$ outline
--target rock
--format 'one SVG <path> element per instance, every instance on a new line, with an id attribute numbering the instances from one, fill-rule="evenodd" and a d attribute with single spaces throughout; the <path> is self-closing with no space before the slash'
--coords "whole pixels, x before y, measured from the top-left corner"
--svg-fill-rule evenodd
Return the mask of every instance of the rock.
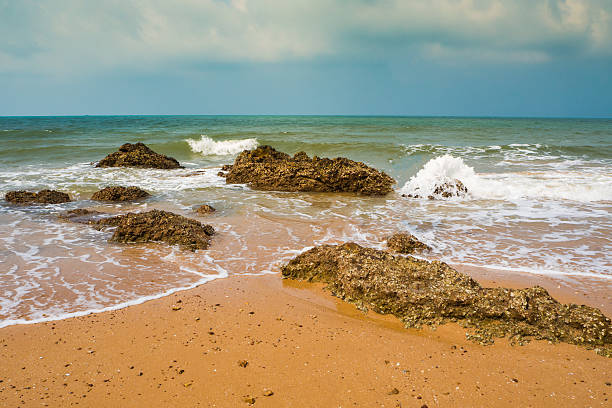
<path id="1" fill-rule="evenodd" d="M 37 193 L 25 191 L 10 191 L 6 193 L 5 200 L 14 204 L 30 204 L 34 203 L 47 204 L 58 204 L 68 202 L 72 201 L 71 200 L 68 194 L 54 190 L 45 189 L 40 191 Z"/>
<path id="2" fill-rule="evenodd" d="M 149 212 L 131 213 L 114 217 L 102 219 L 95 223 L 99 229 L 111 226 L 117 227 L 108 242 L 136 243 L 141 242 L 162 241 L 172 245 L 178 245 L 182 248 L 194 251 L 198 249 L 207 249 L 210 244 L 211 237 L 214 233 L 214 228 L 209 225 L 204 225 L 197 221 L 169 212 L 158 210 L 147 211 Z"/>
<path id="3" fill-rule="evenodd" d="M 391 177 L 362 163 L 343 158 L 328 159 L 315 157 L 311 159 L 302 151 L 292 157 L 269 146 L 261 146 L 256 149 L 243 151 L 236 159 L 232 166 L 224 166 L 222 170 L 228 172 L 225 175 L 227 183 L 234 183 L 247 184 L 254 189 L 265 190 L 315 192 L 352 192 L 367 195 L 384 195 L 392 191 L 392 186 L 395 182 Z"/>
<path id="4" fill-rule="evenodd" d="M 264 395 L 262 396 L 270 396 L 274 395 L 274 392 L 271 390 L 266 388 L 267 389 L 264 389 L 262 394 Z"/>
<path id="5" fill-rule="evenodd" d="M 155 152 L 141 142 L 133 144 L 127 143 L 121 146 L 118 151 L 110 154 L 97 163 L 96 167 L 132 167 L 147 168 L 170 169 L 183 168 L 176 159 Z"/>
<path id="6" fill-rule="evenodd" d="M 216 209 L 213 207 L 209 205 L 205 204 L 203 204 L 196 209 L 196 212 L 201 215 L 205 215 L 210 214 L 216 212 Z"/>
<path id="7" fill-rule="evenodd" d="M 87 224 L 92 223 L 104 216 L 109 214 L 83 208 L 80 208 L 67 211 L 59 214 L 58 218 L 65 220 L 74 222 Z"/>
<path id="8" fill-rule="evenodd" d="M 248 404 L 252 405 L 255 404 L 256 400 L 256 398 L 252 396 L 248 395 L 247 395 L 243 397 L 243 401 Z"/>
<path id="9" fill-rule="evenodd" d="M 243 368 L 246 368 L 248 365 L 249 364 L 247 360 L 239 360 L 238 363 L 239 366 Z"/>
<path id="10" fill-rule="evenodd" d="M 400 393 L 400 391 L 396 388 L 391 389 L 388 393 L 388 395 L 396 395 Z"/>
<path id="11" fill-rule="evenodd" d="M 105 188 L 94 193 L 91 198 L 92 200 L 103 201 L 129 201 L 149 197 L 150 195 L 149 193 L 137 187 L 133 186 L 126 187 L 122 186 L 110 186 Z"/>
<path id="12" fill-rule="evenodd" d="M 560 304 L 541 287 L 524 289 L 484 288 L 467 275 L 457 272 L 445 263 L 437 261 L 429 262 L 411 257 L 395 256 L 383 251 L 365 248 L 353 243 L 317 246 L 296 257 L 281 269 L 283 277 L 311 281 L 326 282 L 331 293 L 365 310 L 370 309 L 378 313 L 394 315 L 402 320 L 407 327 L 432 326 L 455 320 L 466 327 L 473 327 L 485 344 L 492 342 L 494 337 L 510 336 L 510 342 L 521 344 L 530 338 L 542 339 L 554 342 L 560 341 L 597 349 L 599 354 L 612 358 L 612 322 L 598 310 L 589 306 L 572 304 Z"/>
<path id="13" fill-rule="evenodd" d="M 399 253 L 408 254 L 426 251 L 430 251 L 431 247 L 419 241 L 417 238 L 410 234 L 406 233 L 396 233 L 387 239 L 387 245 L 390 250 L 394 251 Z"/>
<path id="14" fill-rule="evenodd" d="M 431 200 L 437 199 L 457 197 L 464 197 L 467 195 L 468 191 L 467 187 L 458 179 L 440 183 L 435 185 L 433 191 L 429 194 L 427 194 L 427 198 Z M 403 197 L 414 198 L 424 198 L 422 194 L 417 192 L 410 194 L 402 194 Z"/>

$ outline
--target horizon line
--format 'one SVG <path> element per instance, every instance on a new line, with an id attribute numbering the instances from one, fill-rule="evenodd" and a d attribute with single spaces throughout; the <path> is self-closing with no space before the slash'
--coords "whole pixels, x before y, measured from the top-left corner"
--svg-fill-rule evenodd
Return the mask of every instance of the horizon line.
<path id="1" fill-rule="evenodd" d="M 254 116 L 281 117 L 338 117 L 387 118 L 437 118 L 494 119 L 612 119 L 612 114 L 588 116 L 586 115 L 564 116 L 558 115 L 544 116 L 532 115 L 459 115 L 437 114 L 423 114 L 419 115 L 399 114 L 246 114 L 242 113 L 238 114 L 153 114 L 139 113 L 137 114 L 34 114 L 12 115 L 0 115 L 0 118 L 49 118 L 72 117 L 155 117 L 164 116 L 169 117 L 186 116 L 203 116 L 207 117 L 222 116 L 232 117 L 233 116 L 241 116 L 245 117 Z"/>

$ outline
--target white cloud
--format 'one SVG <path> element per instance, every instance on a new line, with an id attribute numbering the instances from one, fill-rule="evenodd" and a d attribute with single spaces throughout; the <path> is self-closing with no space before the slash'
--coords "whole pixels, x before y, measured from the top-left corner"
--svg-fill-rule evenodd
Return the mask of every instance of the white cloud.
<path id="1" fill-rule="evenodd" d="M 189 62 L 272 62 L 327 57 L 345 59 L 382 59 L 403 53 L 419 58 L 449 61 L 457 60 L 499 62 L 534 63 L 570 56 L 612 55 L 612 3 L 608 0 L 527 0 L 513 1 L 491 0 L 365 0 L 343 1 L 309 0 L 109 0 L 97 2 L 84 2 L 80 0 L 46 1 L 24 0 L 0 0 L 0 72 L 21 72 L 73 74 L 127 67 L 142 70 L 176 66 Z"/>

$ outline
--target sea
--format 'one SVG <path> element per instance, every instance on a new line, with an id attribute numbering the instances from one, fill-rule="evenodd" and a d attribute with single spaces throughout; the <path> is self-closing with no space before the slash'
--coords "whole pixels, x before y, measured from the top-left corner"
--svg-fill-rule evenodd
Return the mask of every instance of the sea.
<path id="1" fill-rule="evenodd" d="M 612 119 L 589 119 L 307 116 L 83 116 L 75 117 L 0 117 L 0 197 L 12 190 L 54 189 L 69 193 L 74 201 L 65 204 L 21 206 L 0 202 L 0 327 L 57 319 L 125 307 L 233 275 L 277 274 L 284 263 L 312 246 L 353 241 L 367 247 L 384 248 L 387 235 L 409 231 L 434 249 L 421 257 L 444 261 L 454 266 L 497 271 L 526 280 L 547 276 L 576 287 L 596 284 L 612 293 Z M 241 151 L 266 144 L 290 154 L 301 151 L 321 157 L 348 157 L 389 173 L 396 181 L 393 192 L 381 198 L 342 193 L 305 193 L 258 191 L 241 184 L 228 184 L 218 175 L 221 165 L 232 163 Z M 121 244 L 107 242 L 112 232 L 60 220 L 57 214 L 74 208 L 90 208 L 114 214 L 162 208 L 213 226 L 217 232 L 209 249 L 191 252 L 161 243 Z M 167 170 L 95 167 L 96 162 L 126 143 L 142 142 L 158 152 L 178 159 L 185 169 Z M 110 185 L 139 186 L 152 194 L 151 198 L 129 203 L 102 203 L 89 200 L 93 192 Z M 425 196 L 437 183 L 458 178 L 469 189 L 466 197 L 435 200 L 403 197 L 417 191 Z M 193 209 L 205 203 L 218 209 L 213 215 L 198 216 Z"/>

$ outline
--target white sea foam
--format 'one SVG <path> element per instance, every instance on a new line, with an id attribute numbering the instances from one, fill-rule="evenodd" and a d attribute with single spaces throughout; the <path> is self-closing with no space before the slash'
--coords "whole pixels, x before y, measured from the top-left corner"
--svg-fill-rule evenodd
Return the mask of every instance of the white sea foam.
<path id="1" fill-rule="evenodd" d="M 189 144 L 192 151 L 204 155 L 220 155 L 224 156 L 237 154 L 244 150 L 248 150 L 256 148 L 258 145 L 258 141 L 254 138 L 235 140 L 228 140 L 216 141 L 205 135 L 201 135 L 201 140 L 189 139 L 184 140 Z"/>
<path id="2" fill-rule="evenodd" d="M 536 169 L 530 171 L 499 173 L 477 173 L 460 158 L 446 154 L 432 159 L 400 189 L 401 194 L 417 194 L 424 197 L 431 195 L 437 185 L 459 179 L 469 190 L 468 198 L 479 199 L 507 200 L 534 199 L 555 199 L 588 202 L 612 200 L 612 174 L 604 172 L 595 172 L 583 170 L 559 170 L 557 166 L 550 166 L 544 169 Z"/>

